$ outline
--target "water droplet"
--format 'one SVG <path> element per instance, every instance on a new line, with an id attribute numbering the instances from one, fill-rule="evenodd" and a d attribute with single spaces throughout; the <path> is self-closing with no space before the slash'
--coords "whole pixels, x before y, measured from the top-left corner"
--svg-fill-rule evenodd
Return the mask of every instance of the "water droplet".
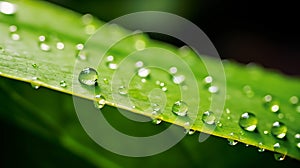
<path id="1" fill-rule="evenodd" d="M 59 50 L 63 50 L 65 46 L 64 47 L 64 43 L 60 42 L 57 42 L 56 44 L 56 48 Z"/>
<path id="2" fill-rule="evenodd" d="M 144 78 L 142 79 L 141 80 L 142 83 L 146 83 L 147 80 Z"/>
<path id="3" fill-rule="evenodd" d="M 228 140 L 228 144 L 232 146 L 234 146 L 238 144 L 238 141 L 231 139 L 226 139 Z"/>
<path id="4" fill-rule="evenodd" d="M 156 85 L 160 85 L 162 83 L 160 81 L 156 81 L 155 83 Z"/>
<path id="5" fill-rule="evenodd" d="M 297 104 L 298 104 L 299 100 L 300 99 L 296 96 L 292 96 L 291 98 L 290 96 L 290 100 L 289 98 L 290 103 L 294 105 Z"/>
<path id="6" fill-rule="evenodd" d="M 272 146 L 275 148 L 280 148 L 280 144 L 278 143 L 276 143 Z"/>
<path id="7" fill-rule="evenodd" d="M 16 33 L 12 33 L 11 35 L 11 39 L 15 41 L 21 40 L 20 39 L 20 35 Z"/>
<path id="8" fill-rule="evenodd" d="M 264 96 L 263 100 L 266 108 L 272 112 L 274 112 L 274 113 L 279 111 L 280 109 L 280 107 L 279 102 L 273 100 L 273 97 L 271 95 L 268 95 Z"/>
<path id="9" fill-rule="evenodd" d="M 110 55 L 106 57 L 106 59 L 109 63 L 110 62 L 114 61 L 114 56 Z"/>
<path id="10" fill-rule="evenodd" d="M 202 120 L 203 122 L 210 125 L 215 124 L 216 117 L 214 113 L 210 111 L 207 111 L 203 113 Z"/>
<path id="11" fill-rule="evenodd" d="M 98 109 L 100 109 L 104 107 L 106 103 L 106 100 L 104 96 L 100 95 L 96 95 L 95 97 L 94 106 Z"/>
<path id="12" fill-rule="evenodd" d="M 229 116 L 226 118 L 229 120 L 232 118 Z"/>
<path id="13" fill-rule="evenodd" d="M 300 149 L 300 142 L 295 145 Z"/>
<path id="14" fill-rule="evenodd" d="M 278 112 L 279 110 L 279 105 L 277 104 L 275 104 L 271 106 L 270 109 L 272 112 Z"/>
<path id="15" fill-rule="evenodd" d="M 266 130 L 262 132 L 266 135 L 267 135 L 270 133 Z"/>
<path id="16" fill-rule="evenodd" d="M 82 70 L 79 75 L 79 79 L 78 77 L 80 83 L 86 85 L 90 86 L 94 86 L 97 82 L 98 78 L 98 74 L 96 70 L 92 68 L 86 68 Z"/>
<path id="17" fill-rule="evenodd" d="M 87 35 L 91 35 L 95 33 L 96 29 L 95 25 L 91 24 L 87 25 L 85 27 L 85 32 Z"/>
<path id="18" fill-rule="evenodd" d="M 177 72 L 177 68 L 175 67 L 171 67 L 169 70 L 170 74 L 176 74 Z"/>
<path id="19" fill-rule="evenodd" d="M 226 108 L 225 111 L 227 114 L 230 114 L 230 109 L 228 108 Z"/>
<path id="20" fill-rule="evenodd" d="M 9 26 L 9 31 L 12 33 L 16 32 L 18 30 L 17 26 L 13 25 Z"/>
<path id="21" fill-rule="evenodd" d="M 135 63 L 135 66 L 138 68 L 140 68 L 144 66 L 144 63 L 141 61 L 139 61 Z"/>
<path id="22" fill-rule="evenodd" d="M 50 51 L 50 46 L 48 44 L 42 43 L 40 45 L 40 49 L 43 51 Z"/>
<path id="23" fill-rule="evenodd" d="M 219 120 L 217 123 L 217 126 L 221 128 L 223 125 Z"/>
<path id="24" fill-rule="evenodd" d="M 162 87 L 166 86 L 165 85 L 165 83 L 162 82 L 158 84 L 161 86 Z"/>
<path id="25" fill-rule="evenodd" d="M 87 59 L 87 55 L 86 52 L 82 51 L 78 53 L 77 58 L 83 61 Z"/>
<path id="26" fill-rule="evenodd" d="M 44 42 L 46 39 L 46 37 L 42 35 L 38 37 L 39 41 L 40 42 Z"/>
<path id="27" fill-rule="evenodd" d="M 16 13 L 17 9 L 16 5 L 12 3 L 3 1 L 1 2 L 0 3 L 0 13 L 2 13 L 8 15 L 12 15 Z"/>
<path id="28" fill-rule="evenodd" d="M 280 113 L 277 115 L 279 119 L 283 119 L 284 118 L 284 114 L 282 113 Z"/>
<path id="29" fill-rule="evenodd" d="M 300 134 L 298 133 L 297 134 L 296 133 L 294 137 L 296 138 L 294 139 L 300 139 Z"/>
<path id="30" fill-rule="evenodd" d="M 174 76 L 173 77 L 173 83 L 178 84 L 180 84 L 184 82 L 185 78 L 185 76 L 183 75 L 176 75 Z"/>
<path id="31" fill-rule="evenodd" d="M 82 23 L 86 25 L 91 24 L 93 20 L 93 16 L 90 14 L 86 14 L 81 17 Z"/>
<path id="32" fill-rule="evenodd" d="M 115 70 L 119 67 L 118 66 L 116 63 L 112 63 L 112 62 L 108 64 L 109 69 Z"/>
<path id="33" fill-rule="evenodd" d="M 271 102 L 272 100 L 272 96 L 270 95 L 265 95 L 263 99 L 265 102 Z"/>
<path id="34" fill-rule="evenodd" d="M 40 84 L 37 82 L 36 82 L 38 79 L 38 77 L 34 77 L 32 78 L 31 87 L 35 89 L 39 89 L 40 88 Z"/>
<path id="35" fill-rule="evenodd" d="M 213 82 L 213 78 L 210 76 L 208 76 L 204 78 L 204 83 L 209 84 L 211 84 Z"/>
<path id="36" fill-rule="evenodd" d="M 84 49 L 84 45 L 80 43 L 76 45 L 76 49 L 80 51 Z"/>
<path id="37" fill-rule="evenodd" d="M 64 88 L 68 86 L 67 85 L 65 81 L 63 80 L 61 81 L 60 82 L 60 86 Z"/>
<path id="38" fill-rule="evenodd" d="M 154 112 L 158 113 L 160 110 L 160 106 L 158 104 L 154 103 L 153 105 L 152 103 L 152 108 Z"/>
<path id="39" fill-rule="evenodd" d="M 136 40 L 135 45 L 136 50 L 140 51 L 145 49 L 146 45 L 146 43 L 142 40 Z"/>
<path id="40" fill-rule="evenodd" d="M 38 65 L 35 63 L 34 64 L 33 62 L 32 67 L 36 69 L 38 68 Z"/>
<path id="41" fill-rule="evenodd" d="M 247 112 L 246 112 L 242 114 L 239 121 L 239 124 L 244 130 L 252 132 L 255 130 L 258 122 L 258 120 L 254 114 Z"/>
<path id="42" fill-rule="evenodd" d="M 162 121 L 162 120 L 155 118 L 153 118 L 152 121 L 152 123 L 157 125 L 161 123 Z"/>
<path id="43" fill-rule="evenodd" d="M 264 145 L 262 144 L 264 143 L 260 142 L 258 144 L 258 152 L 264 152 L 265 150 L 262 146 Z"/>
<path id="44" fill-rule="evenodd" d="M 103 78 L 104 85 L 105 84 L 109 84 L 109 82 L 107 78 Z"/>
<path id="45" fill-rule="evenodd" d="M 119 94 L 124 95 L 128 94 L 128 91 L 126 87 L 124 86 L 120 86 L 118 90 L 119 92 Z"/>
<path id="46" fill-rule="evenodd" d="M 162 87 L 162 91 L 165 92 L 168 90 L 167 87 Z"/>
<path id="47" fill-rule="evenodd" d="M 196 131 L 192 129 L 187 129 L 186 132 L 188 135 L 193 135 Z"/>
<path id="48" fill-rule="evenodd" d="M 283 161 L 284 160 L 286 155 L 278 153 L 275 153 L 274 156 L 275 160 L 278 161 Z"/>
<path id="49" fill-rule="evenodd" d="M 146 68 L 140 68 L 138 71 L 138 76 L 145 78 L 149 76 L 150 72 L 151 72 L 150 69 Z"/>
<path id="50" fill-rule="evenodd" d="M 209 92 L 212 93 L 217 93 L 219 90 L 220 89 L 216 86 L 210 86 L 208 89 Z"/>
<path id="51" fill-rule="evenodd" d="M 284 138 L 286 136 L 287 130 L 287 126 L 280 122 L 276 121 L 275 123 L 274 121 L 271 131 L 272 135 L 280 139 Z"/>
<path id="52" fill-rule="evenodd" d="M 186 116 L 188 112 L 188 106 L 184 101 L 180 100 L 181 101 L 177 101 L 173 104 L 172 108 L 172 112 L 176 115 L 181 116 Z"/>

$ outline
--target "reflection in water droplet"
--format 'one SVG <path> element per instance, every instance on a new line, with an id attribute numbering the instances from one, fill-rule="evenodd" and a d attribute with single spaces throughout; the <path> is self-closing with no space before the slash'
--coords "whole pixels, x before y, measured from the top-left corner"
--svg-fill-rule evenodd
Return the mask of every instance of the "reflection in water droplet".
<path id="1" fill-rule="evenodd" d="M 126 87 L 124 86 L 120 86 L 118 90 L 119 92 L 119 94 L 124 95 L 128 94 L 128 91 Z"/>
<path id="2" fill-rule="evenodd" d="M 138 76 L 145 78 L 149 76 L 150 72 L 151 72 L 150 69 L 146 68 L 140 68 L 138 71 Z"/>
<path id="3" fill-rule="evenodd" d="M 242 114 L 239 121 L 239 125 L 245 130 L 252 132 L 255 130 L 258 122 L 258 120 L 254 114 L 247 112 L 246 112 Z"/>
<path id="4" fill-rule="evenodd" d="M 280 139 L 284 138 L 286 136 L 287 130 L 287 126 L 280 122 L 276 121 L 275 123 L 274 121 L 271 131 L 272 135 Z"/>
<path id="5" fill-rule="evenodd" d="M 186 116 L 188 111 L 188 106 L 185 102 L 180 100 L 181 101 L 177 101 L 173 104 L 172 109 L 173 114 L 180 116 Z"/>
<path id="6" fill-rule="evenodd" d="M 214 113 L 210 111 L 207 111 L 203 113 L 202 120 L 203 122 L 210 125 L 215 124 L 216 117 Z"/>
<path id="7" fill-rule="evenodd" d="M 275 160 L 278 161 L 283 161 L 284 160 L 286 155 L 278 153 L 275 153 L 274 156 Z"/>
<path id="8" fill-rule="evenodd" d="M 12 15 L 16 13 L 17 9 L 16 5 L 12 3 L 8 2 L 6 2 L 2 1 L 1 3 L 0 1 L 0 13 L 2 13 L 8 15 Z"/>
<path id="9" fill-rule="evenodd" d="M 64 43 L 60 42 L 57 42 L 56 44 L 56 48 L 59 50 L 63 50 L 65 46 L 64 47 Z"/>
<path id="10" fill-rule="evenodd" d="M 264 152 L 265 150 L 262 146 L 264 145 L 262 144 L 264 143 L 260 142 L 258 144 L 258 152 Z"/>
<path id="11" fill-rule="evenodd" d="M 294 105 L 297 104 L 298 104 L 299 100 L 300 99 L 296 96 L 292 96 L 291 98 L 290 96 L 290 100 L 289 98 L 290 103 Z"/>
<path id="12" fill-rule="evenodd" d="M 300 149 L 300 142 L 295 145 Z"/>
<path id="13" fill-rule="evenodd" d="M 92 86 L 96 84 L 98 79 L 98 74 L 96 70 L 92 68 L 87 68 L 83 69 L 80 73 L 78 78 L 80 83 L 85 85 Z"/>
<path id="14" fill-rule="evenodd" d="M 109 63 L 110 62 L 114 61 L 114 56 L 110 55 L 106 57 L 106 59 Z"/>
<path id="15" fill-rule="evenodd" d="M 158 113 L 160 110 L 160 106 L 158 104 L 154 103 L 153 105 L 152 103 L 152 108 L 154 112 Z"/>
<path id="16" fill-rule="evenodd" d="M 228 144 L 232 146 L 234 146 L 238 144 L 238 141 L 231 139 L 226 139 L 228 140 Z"/>
<path id="17" fill-rule="evenodd" d="M 60 86 L 64 88 L 68 86 L 67 85 L 65 81 L 63 80 L 61 81 L 60 82 Z"/>
<path id="18" fill-rule="evenodd" d="M 104 96 L 100 95 L 96 95 L 95 97 L 94 106 L 98 109 L 100 109 L 104 107 L 106 103 L 106 100 Z"/>
<path id="19" fill-rule="evenodd" d="M 183 75 L 176 75 L 174 76 L 173 77 L 173 83 L 178 84 L 180 84 L 184 82 L 185 78 L 185 76 Z"/>

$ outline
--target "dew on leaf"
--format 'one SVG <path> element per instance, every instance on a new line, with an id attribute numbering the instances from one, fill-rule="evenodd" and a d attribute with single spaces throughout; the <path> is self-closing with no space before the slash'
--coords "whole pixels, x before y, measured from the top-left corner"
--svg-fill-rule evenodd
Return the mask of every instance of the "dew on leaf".
<path id="1" fill-rule="evenodd" d="M 264 152 L 265 150 L 262 146 L 264 145 L 262 144 L 264 143 L 260 142 L 258 144 L 258 152 Z"/>
<path id="2" fill-rule="evenodd" d="M 78 79 L 80 83 L 86 85 L 90 86 L 94 86 L 97 82 L 98 78 L 98 74 L 96 70 L 92 68 L 86 68 L 82 70 L 79 75 Z"/>
<path id="3" fill-rule="evenodd" d="M 150 69 L 146 68 L 140 68 L 138 71 L 138 76 L 145 78 L 149 76 L 150 72 L 151 72 Z"/>
<path id="4" fill-rule="evenodd" d="M 212 93 L 217 93 L 219 90 L 220 89 L 216 86 L 210 86 L 208 89 L 209 92 Z"/>
<path id="5" fill-rule="evenodd" d="M 298 133 L 294 135 L 295 139 L 300 139 L 300 134 Z"/>
<path id="6" fill-rule="evenodd" d="M 172 109 L 173 114 L 180 116 L 186 116 L 188 112 L 188 106 L 184 101 L 180 100 L 181 101 L 177 101 L 173 104 Z"/>
<path id="7" fill-rule="evenodd" d="M 31 84 L 30 82 L 32 88 L 37 89 L 39 89 L 40 88 L 40 84 L 37 82 L 38 78 L 39 77 L 33 77 L 32 80 Z"/>
<path id="8" fill-rule="evenodd" d="M 175 67 L 171 67 L 169 70 L 170 74 L 176 74 L 177 72 L 177 68 Z"/>
<path id="9" fill-rule="evenodd" d="M 277 121 L 273 123 L 271 131 L 272 135 L 280 139 L 284 138 L 286 136 L 287 130 L 287 126 L 280 122 Z"/>
<path id="10" fill-rule="evenodd" d="M 136 67 L 139 68 L 143 67 L 144 65 L 145 64 L 141 61 L 137 61 L 135 64 Z"/>
<path id="11" fill-rule="evenodd" d="M 153 124 L 157 125 L 161 123 L 162 121 L 162 120 L 155 118 L 153 118 L 152 121 Z"/>
<path id="12" fill-rule="evenodd" d="M 62 80 L 61 82 L 60 80 L 60 86 L 64 88 L 67 87 L 66 81 Z"/>
<path id="13" fill-rule="evenodd" d="M 162 87 L 162 91 L 165 92 L 168 90 L 167 87 Z"/>
<path id="14" fill-rule="evenodd" d="M 205 111 L 202 116 L 202 121 L 207 124 L 210 125 L 216 124 L 215 123 L 216 117 L 214 113 L 210 111 Z"/>
<path id="15" fill-rule="evenodd" d="M 106 100 L 104 96 L 100 95 L 96 95 L 95 97 L 94 106 L 98 109 L 102 109 L 105 105 L 106 104 Z"/>
<path id="16" fill-rule="evenodd" d="M 118 90 L 119 94 L 123 95 L 127 95 L 128 93 L 128 91 L 126 87 L 124 86 L 120 86 Z"/>
<path id="17" fill-rule="evenodd" d="M 144 50 L 146 46 L 146 45 L 145 41 L 141 40 L 136 40 L 135 45 L 135 49 L 139 51 Z"/>
<path id="18" fill-rule="evenodd" d="M 300 99 L 296 96 L 292 96 L 292 98 L 291 96 L 289 100 L 290 102 L 290 103 L 294 105 L 298 104 L 299 100 Z"/>
<path id="19" fill-rule="evenodd" d="M 13 25 L 9 26 L 9 31 L 12 33 L 16 32 L 18 30 L 17 26 Z"/>
<path id="20" fill-rule="evenodd" d="M 228 140 L 228 144 L 232 146 L 234 146 L 238 144 L 238 141 L 231 139 L 226 139 Z"/>
<path id="21" fill-rule="evenodd" d="M 240 117 L 239 122 L 240 128 L 241 126 L 244 130 L 252 132 L 255 130 L 257 126 L 258 120 L 254 114 L 249 112 L 247 112 L 243 113 Z"/>
<path id="22" fill-rule="evenodd" d="M 43 51 L 50 51 L 51 47 L 47 44 L 43 43 L 40 44 L 40 49 Z"/>
<path id="23" fill-rule="evenodd" d="M 185 78 L 185 76 L 183 75 L 177 75 L 173 76 L 173 79 L 172 80 L 174 84 L 180 84 L 184 82 Z"/>
<path id="24" fill-rule="evenodd" d="M 283 161 L 284 160 L 286 155 L 284 154 L 278 153 L 274 153 L 274 157 L 276 161 Z"/>
<path id="25" fill-rule="evenodd" d="M 76 49 L 80 51 L 81 50 L 83 50 L 84 46 L 84 45 L 80 43 L 76 45 Z"/>
<path id="26" fill-rule="evenodd" d="M 44 35 L 42 35 L 38 37 L 40 43 L 41 42 L 45 42 L 46 38 Z"/>
<path id="27" fill-rule="evenodd" d="M 1 2 L 0 3 L 0 13 L 7 15 L 12 15 L 16 13 L 17 9 L 16 5 L 12 3 L 3 1 Z"/>
<path id="28" fill-rule="evenodd" d="M 59 50 L 63 50 L 65 46 L 64 47 L 64 43 L 60 42 L 57 42 L 56 44 L 56 48 Z"/>
<path id="29" fill-rule="evenodd" d="M 108 65 L 109 69 L 116 70 L 118 67 L 119 66 L 115 63 L 112 62 L 108 63 Z"/>
<path id="30" fill-rule="evenodd" d="M 16 33 L 12 33 L 11 35 L 11 39 L 15 41 L 21 40 L 20 39 L 20 35 Z"/>

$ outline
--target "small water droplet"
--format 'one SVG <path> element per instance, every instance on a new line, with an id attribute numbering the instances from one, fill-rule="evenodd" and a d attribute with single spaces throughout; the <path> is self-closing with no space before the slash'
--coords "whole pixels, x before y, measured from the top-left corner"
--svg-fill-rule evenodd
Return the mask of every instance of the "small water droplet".
<path id="1" fill-rule="evenodd" d="M 36 82 L 38 79 L 38 77 L 34 77 L 32 78 L 31 87 L 35 89 L 39 89 L 40 88 L 40 84 L 37 82 Z"/>
<path id="2" fill-rule="evenodd" d="M 142 40 L 136 40 L 135 45 L 136 50 L 140 51 L 145 49 L 146 45 L 146 43 Z"/>
<path id="3" fill-rule="evenodd" d="M 211 84 L 213 82 L 213 78 L 210 76 L 208 76 L 204 78 L 204 83 L 207 84 Z"/>
<path id="4" fill-rule="evenodd" d="M 221 128 L 223 125 L 219 120 L 217 123 L 217 126 Z"/>
<path id="5" fill-rule="evenodd" d="M 284 160 L 286 155 L 279 153 L 275 153 L 274 156 L 275 160 L 278 161 L 283 161 Z"/>
<path id="6" fill-rule="evenodd" d="M 227 114 L 230 114 L 230 109 L 228 108 L 226 108 L 225 111 Z"/>
<path id="7" fill-rule="evenodd" d="M 171 67 L 169 70 L 170 74 L 176 74 L 177 72 L 177 68 L 175 67 Z"/>
<path id="8" fill-rule="evenodd" d="M 106 57 L 106 59 L 109 63 L 110 62 L 114 61 L 114 56 L 110 55 Z"/>
<path id="9" fill-rule="evenodd" d="M 38 68 L 38 65 L 35 63 L 34 64 L 33 62 L 32 67 L 36 69 Z"/>
<path id="10" fill-rule="evenodd" d="M 3 1 L 1 2 L 0 3 L 0 13 L 2 13 L 8 15 L 12 15 L 16 13 L 17 9 L 16 5 L 12 3 Z"/>
<path id="11" fill-rule="evenodd" d="M 85 32 L 87 35 L 91 35 L 95 33 L 96 32 L 96 28 L 95 25 L 91 24 L 89 24 L 85 26 Z"/>
<path id="12" fill-rule="evenodd" d="M 297 134 L 296 133 L 294 137 L 296 138 L 294 139 L 300 139 L 300 134 L 298 133 Z"/>
<path id="13" fill-rule="evenodd" d="M 278 112 L 279 110 L 279 105 L 277 104 L 275 104 L 271 106 L 270 109 L 272 112 Z"/>
<path id="14" fill-rule="evenodd" d="M 64 47 L 64 43 L 60 42 L 57 42 L 56 44 L 56 48 L 59 50 L 63 50 L 65 46 Z"/>
<path id="15" fill-rule="evenodd" d="M 40 44 L 40 49 L 43 51 L 50 51 L 51 47 L 47 44 L 43 43 Z"/>
<path id="16" fill-rule="evenodd" d="M 40 42 L 44 42 L 46 39 L 46 37 L 42 35 L 38 37 L 39 41 Z"/>
<path id="17" fill-rule="evenodd" d="M 141 61 L 137 61 L 135 64 L 136 67 L 139 68 L 143 67 L 144 65 L 145 64 Z"/>
<path id="18" fill-rule="evenodd" d="M 216 117 L 214 113 L 210 111 L 207 111 L 203 113 L 202 120 L 203 122 L 210 125 L 215 124 Z"/>
<path id="19" fill-rule="evenodd" d="M 299 100 L 300 99 L 296 96 L 292 96 L 291 98 L 290 96 L 290 100 L 289 98 L 290 103 L 294 105 L 297 104 L 298 104 Z"/>
<path id="20" fill-rule="evenodd" d="M 158 84 L 161 86 L 162 87 L 166 86 L 165 85 L 165 83 L 162 82 Z"/>
<path id="21" fill-rule="evenodd" d="M 300 149 L 300 142 L 295 145 Z"/>
<path id="22" fill-rule="evenodd" d="M 106 104 L 106 100 L 104 96 L 100 95 L 96 95 L 95 97 L 94 106 L 98 109 L 102 109 L 105 105 Z"/>
<path id="23" fill-rule="evenodd" d="M 160 85 L 162 83 L 160 81 L 156 81 L 155 83 L 156 85 Z"/>
<path id="24" fill-rule="evenodd" d="M 12 33 L 11 35 L 11 39 L 15 41 L 21 40 L 20 39 L 20 35 L 16 33 Z"/>
<path id="25" fill-rule="evenodd" d="M 61 81 L 60 82 L 60 86 L 64 88 L 68 86 L 67 85 L 65 81 L 63 80 Z"/>
<path id="26" fill-rule="evenodd" d="M 181 101 L 177 101 L 173 104 L 172 109 L 173 114 L 180 116 L 186 116 L 188 112 L 188 106 L 184 101 L 180 100 Z"/>
<path id="27" fill-rule="evenodd" d="M 265 130 L 262 132 L 266 135 L 268 135 L 270 133 L 266 130 Z"/>
<path id="28" fill-rule="evenodd" d="M 160 111 L 160 106 L 158 104 L 154 103 L 153 102 L 152 107 L 153 111 L 157 113 Z"/>
<path id="29" fill-rule="evenodd" d="M 229 116 L 228 115 L 227 120 L 230 120 L 232 118 Z"/>
<path id="30" fill-rule="evenodd" d="M 264 152 L 265 150 L 262 146 L 264 145 L 262 144 L 264 143 L 260 142 L 258 144 L 258 152 Z"/>
<path id="31" fill-rule="evenodd" d="M 80 43 L 76 45 L 76 49 L 80 51 L 83 50 L 84 46 L 84 45 Z"/>
<path id="32" fill-rule="evenodd" d="M 300 105 L 296 107 L 296 111 L 299 113 L 300 113 Z"/>
<path id="33" fill-rule="evenodd" d="M 185 78 L 185 76 L 183 75 L 176 75 L 174 76 L 173 77 L 173 83 L 178 84 L 180 84 L 184 82 Z"/>
<path id="34" fill-rule="evenodd" d="M 120 86 L 118 90 L 119 92 L 119 94 L 124 95 L 128 94 L 128 91 L 126 87 L 124 86 Z"/>
<path id="35" fill-rule="evenodd" d="M 238 144 L 238 141 L 231 139 L 226 139 L 228 140 L 228 144 L 232 146 L 234 146 Z"/>
<path id="36" fill-rule="evenodd" d="M 272 146 L 275 148 L 280 148 L 280 144 L 278 143 L 276 143 Z"/>
<path id="37" fill-rule="evenodd" d="M 13 25 L 9 26 L 9 31 L 12 33 L 16 32 L 18 30 L 17 26 Z"/>
<path id="38" fill-rule="evenodd" d="M 105 84 L 109 84 L 109 82 L 107 78 L 103 78 L 104 85 Z"/>
<path id="39" fill-rule="evenodd" d="M 252 86 L 246 85 L 243 87 L 243 91 L 246 95 L 246 96 L 250 98 L 254 96 L 254 93 L 251 87 Z"/>
<path id="40" fill-rule="evenodd" d="M 157 125 L 161 123 L 162 121 L 162 120 L 155 118 L 153 118 L 152 121 L 152 123 Z"/>
<path id="41" fill-rule="evenodd" d="M 210 86 L 208 89 L 209 92 L 212 93 L 217 93 L 219 90 L 220 89 L 216 86 Z"/>
<path id="42" fill-rule="evenodd" d="M 138 76 L 145 78 L 149 76 L 150 72 L 151 72 L 150 69 L 146 68 L 140 68 L 138 71 Z"/>
<path id="43" fill-rule="evenodd" d="M 286 136 L 287 130 L 287 126 L 280 122 L 277 121 L 273 123 L 271 131 L 272 135 L 280 139 L 284 138 Z"/>
<path id="44" fill-rule="evenodd" d="M 192 129 L 188 129 L 190 130 L 186 130 L 187 134 L 189 135 L 193 135 L 196 131 Z"/>
<path id="45" fill-rule="evenodd" d="M 84 69 L 83 69 L 80 73 L 78 78 L 80 83 L 86 85 L 90 86 L 94 86 L 97 82 L 98 78 L 98 74 L 96 70 L 92 68 L 86 68 Z"/>
<path id="46" fill-rule="evenodd" d="M 93 20 L 93 16 L 90 14 L 84 14 L 81 18 L 83 24 L 87 25 L 92 23 Z"/>
<path id="47" fill-rule="evenodd" d="M 168 90 L 167 87 L 162 87 L 162 91 L 165 92 Z"/>
<path id="48" fill-rule="evenodd" d="M 271 102 L 273 98 L 272 97 L 271 95 L 265 95 L 263 99 L 265 103 L 266 102 Z"/>
<path id="49" fill-rule="evenodd" d="M 109 64 L 108 62 L 108 65 L 109 69 L 116 70 L 118 67 L 119 66 L 115 63 L 110 62 Z"/>
<path id="50" fill-rule="evenodd" d="M 242 114 L 239 121 L 240 128 L 241 126 L 244 130 L 252 132 L 256 129 L 258 121 L 258 120 L 254 114 L 247 112 L 246 112 Z"/>

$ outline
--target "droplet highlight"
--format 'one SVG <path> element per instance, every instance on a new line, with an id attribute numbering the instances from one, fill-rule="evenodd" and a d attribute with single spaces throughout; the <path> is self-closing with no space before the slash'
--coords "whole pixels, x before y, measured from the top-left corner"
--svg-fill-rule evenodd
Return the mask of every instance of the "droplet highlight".
<path id="1" fill-rule="evenodd" d="M 239 122 L 240 127 L 247 131 L 253 132 L 255 130 L 257 126 L 258 120 L 255 115 L 249 112 L 247 112 L 243 113 L 240 117 Z"/>

